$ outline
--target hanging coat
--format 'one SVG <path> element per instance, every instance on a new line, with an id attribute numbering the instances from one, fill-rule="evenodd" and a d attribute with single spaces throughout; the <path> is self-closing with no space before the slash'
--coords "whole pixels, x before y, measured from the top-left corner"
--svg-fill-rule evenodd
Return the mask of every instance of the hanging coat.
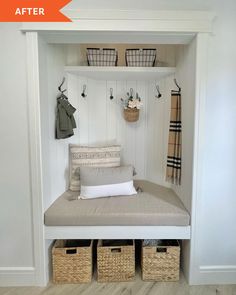
<path id="1" fill-rule="evenodd" d="M 56 138 L 59 139 L 63 139 L 68 138 L 74 135 L 74 133 L 73 129 L 76 128 L 76 123 L 73 115 L 76 110 L 69 102 L 65 97 L 63 94 L 62 96 L 57 99 L 57 105 L 56 124 Z"/>

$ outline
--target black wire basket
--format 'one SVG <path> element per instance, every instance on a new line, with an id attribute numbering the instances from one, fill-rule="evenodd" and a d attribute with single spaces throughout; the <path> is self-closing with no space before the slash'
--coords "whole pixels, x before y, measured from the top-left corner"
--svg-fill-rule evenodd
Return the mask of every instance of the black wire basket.
<path id="1" fill-rule="evenodd" d="M 117 66 L 118 58 L 118 54 L 116 49 L 104 48 L 105 49 L 95 48 L 87 48 L 87 57 L 88 65 L 91 66 Z"/>
<path id="2" fill-rule="evenodd" d="M 126 59 L 126 66 L 133 67 L 151 67 L 155 66 L 156 56 L 156 49 L 126 49 L 125 57 Z"/>

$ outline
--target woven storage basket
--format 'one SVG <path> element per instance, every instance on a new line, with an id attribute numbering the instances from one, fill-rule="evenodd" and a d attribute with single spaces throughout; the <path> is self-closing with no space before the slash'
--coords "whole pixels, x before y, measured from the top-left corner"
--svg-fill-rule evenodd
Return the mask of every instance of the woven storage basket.
<path id="1" fill-rule="evenodd" d="M 126 65 L 130 67 L 152 67 L 155 65 L 156 57 L 156 49 L 126 49 L 125 55 L 126 61 Z"/>
<path id="2" fill-rule="evenodd" d="M 139 117 L 139 109 L 133 108 L 135 109 L 128 108 L 126 109 L 124 109 L 124 117 L 127 122 L 134 122 L 138 121 Z"/>
<path id="3" fill-rule="evenodd" d="M 134 240 L 122 241 L 115 240 L 113 241 L 99 240 L 97 247 L 97 278 L 98 282 L 115 282 L 132 281 L 135 276 L 135 251 Z"/>
<path id="4" fill-rule="evenodd" d="M 180 252 L 180 247 L 178 241 L 174 240 L 162 240 L 159 246 L 145 246 L 143 240 L 142 245 L 142 279 L 146 281 L 178 281 L 179 279 Z"/>
<path id="5" fill-rule="evenodd" d="M 104 48 L 105 49 L 95 48 L 87 48 L 87 57 L 88 65 L 91 66 L 117 66 L 118 58 L 118 54 L 116 49 Z"/>
<path id="6" fill-rule="evenodd" d="M 53 272 L 53 283 L 84 283 L 91 282 L 92 274 L 92 250 L 93 240 L 57 240 L 54 245 L 52 250 Z"/>

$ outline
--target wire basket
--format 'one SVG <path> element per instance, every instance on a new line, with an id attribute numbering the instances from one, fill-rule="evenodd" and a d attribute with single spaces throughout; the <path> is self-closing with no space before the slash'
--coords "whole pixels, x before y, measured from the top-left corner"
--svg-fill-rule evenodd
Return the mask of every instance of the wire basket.
<path id="1" fill-rule="evenodd" d="M 156 57 L 156 49 L 126 49 L 125 55 L 126 61 L 126 65 L 130 67 L 152 67 L 155 65 Z"/>
<path id="2" fill-rule="evenodd" d="M 151 242 L 146 243 L 146 239 L 142 243 L 142 255 L 141 259 L 142 269 L 142 279 L 146 281 L 179 281 L 180 255 L 180 246 L 177 240 L 156 240 L 157 242 L 156 244 L 154 240 L 147 240 Z"/>
<path id="3" fill-rule="evenodd" d="M 105 49 L 95 48 L 87 48 L 87 57 L 88 65 L 91 66 L 117 66 L 118 58 L 118 54 L 116 49 L 104 48 Z"/>

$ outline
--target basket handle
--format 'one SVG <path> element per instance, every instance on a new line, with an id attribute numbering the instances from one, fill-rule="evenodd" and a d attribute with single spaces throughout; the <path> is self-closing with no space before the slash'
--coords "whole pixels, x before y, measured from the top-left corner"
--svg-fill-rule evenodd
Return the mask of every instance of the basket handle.
<path id="1" fill-rule="evenodd" d="M 121 248 L 111 248 L 111 252 L 114 253 L 120 253 L 121 252 Z"/>
<path id="2" fill-rule="evenodd" d="M 66 251 L 66 254 L 70 255 L 75 254 L 77 254 L 77 249 L 76 248 L 72 248 L 70 249 L 66 249 L 65 253 Z"/>
<path id="3" fill-rule="evenodd" d="M 161 253 L 166 253 L 167 252 L 167 248 L 157 247 L 156 250 L 156 252 Z"/>

